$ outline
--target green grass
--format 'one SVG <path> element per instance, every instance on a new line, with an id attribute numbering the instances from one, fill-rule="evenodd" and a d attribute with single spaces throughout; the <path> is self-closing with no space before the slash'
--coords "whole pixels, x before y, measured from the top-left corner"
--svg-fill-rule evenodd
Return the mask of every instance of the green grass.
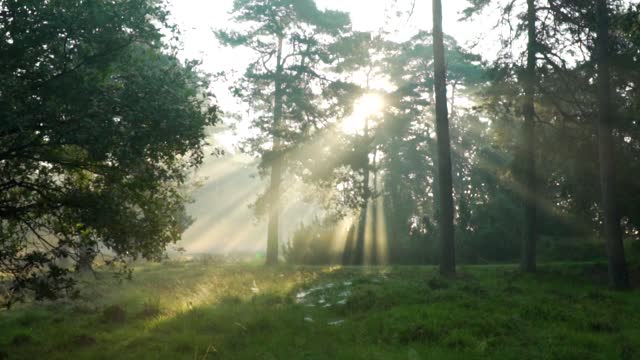
<path id="1" fill-rule="evenodd" d="M 213 265 L 194 261 L 143 266 L 135 271 L 133 280 L 119 283 L 106 273 L 82 285 L 84 297 L 80 300 L 26 305 L 0 313 L 0 358 L 25 359 L 485 359 L 640 359 L 640 296 L 638 292 L 612 292 L 602 285 L 603 266 L 590 264 L 562 264 L 545 266 L 537 275 L 521 275 L 511 266 L 460 267 L 460 275 L 454 280 L 440 279 L 434 267 L 345 268 L 301 267 L 268 268 L 244 265 Z"/>

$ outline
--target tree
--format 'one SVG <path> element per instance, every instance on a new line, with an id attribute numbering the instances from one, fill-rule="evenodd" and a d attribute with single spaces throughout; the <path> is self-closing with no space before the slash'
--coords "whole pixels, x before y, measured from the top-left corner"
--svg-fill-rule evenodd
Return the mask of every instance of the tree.
<path id="1" fill-rule="evenodd" d="M 605 201 L 594 196 L 598 191 L 598 164 L 591 160 L 599 154 L 591 124 L 603 112 L 598 108 L 599 96 L 593 84 L 598 82 L 598 39 L 595 35 L 598 31 L 596 11 L 590 2 L 549 0 L 534 2 L 537 18 L 536 51 L 537 57 L 535 110 L 537 147 L 546 150 L 535 155 L 546 164 L 537 168 L 537 179 L 549 179 L 544 183 L 540 182 L 535 191 L 538 205 L 539 229 L 546 237 L 567 230 L 568 234 L 585 238 L 595 235 L 595 229 L 603 225 Z M 635 83 L 637 44 L 634 48 L 634 24 L 637 20 L 637 5 L 625 5 L 619 1 L 610 2 L 610 14 L 616 18 L 612 23 L 616 28 L 607 35 L 610 43 L 606 52 L 609 70 L 609 108 L 617 110 L 607 114 L 611 133 L 612 153 L 617 156 L 608 159 L 611 164 L 625 164 L 616 173 L 615 188 L 625 188 L 613 200 L 619 205 L 618 224 L 623 217 L 627 235 L 633 236 L 635 225 L 634 199 L 630 195 L 635 187 L 631 174 L 635 158 L 633 127 L 636 119 L 633 108 Z M 512 65 L 514 39 L 505 39 L 510 50 L 498 58 L 496 75 L 502 73 L 497 79 L 493 96 L 499 93 L 506 98 L 514 98 L 515 91 L 509 89 L 510 77 L 527 80 L 528 76 L 518 76 L 518 67 Z M 520 2 L 508 2 L 508 6 L 500 8 L 503 22 L 511 23 L 510 19 L 520 7 Z M 472 0 L 468 15 L 490 4 L 490 0 Z M 515 27 L 514 38 L 527 33 L 525 25 Z M 526 175 L 516 183 L 527 194 Z M 516 168 L 531 162 L 515 159 Z M 504 113 L 504 109 L 494 109 L 493 116 Z M 526 18 L 526 13 L 517 18 Z"/>
<path id="2" fill-rule="evenodd" d="M 522 128 L 522 140 L 517 148 L 518 155 L 515 160 L 516 176 L 523 209 L 523 234 L 520 265 L 522 272 L 536 272 L 536 248 L 539 235 L 538 224 L 538 203 L 542 194 L 538 190 L 536 167 L 536 124 L 535 95 L 537 84 L 537 58 L 539 47 L 537 22 L 538 6 L 536 0 L 526 0 L 524 19 L 513 37 L 505 40 L 502 51 L 512 51 L 513 41 L 522 33 L 526 34 L 526 46 L 524 63 L 524 68 L 519 78 L 523 94 L 522 116 L 524 120 Z M 495 1 L 501 8 L 501 22 L 506 22 L 511 26 L 511 19 L 514 9 L 518 7 L 518 2 L 512 1 L 505 4 Z M 466 15 L 470 16 L 491 4 L 492 0 L 469 0 L 471 5 L 466 11 Z M 506 54 L 503 60 L 499 58 L 498 62 L 505 60 L 509 61 L 513 60 L 511 54 Z M 511 64 L 506 64 L 504 68 L 508 68 Z"/>
<path id="3" fill-rule="evenodd" d="M 270 169 L 270 183 L 268 191 L 258 202 L 258 208 L 268 214 L 267 265 L 278 263 L 279 215 L 281 210 L 282 184 L 287 167 L 286 157 L 323 119 L 322 111 L 316 102 L 322 90 L 330 81 L 319 72 L 320 65 L 336 61 L 326 50 L 334 38 L 350 29 L 350 19 L 345 13 L 327 10 L 319 10 L 313 0 L 296 1 L 292 0 L 235 0 L 233 8 L 234 19 L 238 22 L 247 24 L 251 29 L 241 32 L 218 31 L 217 35 L 222 44 L 229 46 L 243 46 L 252 50 L 257 56 L 233 90 L 235 95 L 249 104 L 254 111 L 253 124 L 261 132 L 248 142 L 249 151 L 260 156 L 262 173 Z"/>
<path id="4" fill-rule="evenodd" d="M 520 240 L 527 231 L 526 205 L 534 200 L 537 227 L 531 227 L 541 234 L 540 258 L 551 260 L 598 258 L 600 253 L 591 240 L 601 225 L 598 185 L 597 142 L 590 124 L 597 115 L 596 65 L 590 57 L 594 50 L 595 12 L 585 1 L 496 1 L 472 0 L 478 8 L 494 2 L 502 15 L 499 21 L 513 26 L 493 66 L 486 68 L 480 58 L 460 49 L 451 37 L 443 37 L 447 60 L 447 87 L 451 89 L 449 122 L 451 150 L 456 260 L 467 263 L 510 262 L 526 259 L 524 255 L 539 256 L 525 248 Z M 386 106 L 370 129 L 363 145 L 362 136 L 350 136 L 330 128 L 316 134 L 314 142 L 303 145 L 304 165 L 296 170 L 308 182 L 321 187 L 318 192 L 331 215 L 342 210 L 362 214 L 364 199 L 373 198 L 383 205 L 371 208 L 374 215 L 381 211 L 388 233 L 389 261 L 398 264 L 435 263 L 439 261 L 433 239 L 438 236 L 434 195 L 437 191 L 437 146 L 433 124 L 434 74 L 432 33 L 421 32 L 402 44 L 386 40 L 380 52 L 376 52 L 375 77 L 384 77 L 391 88 L 381 92 Z M 638 108 L 639 56 L 638 6 L 612 7 L 611 56 L 612 102 L 617 111 L 612 135 L 619 171 L 615 186 L 626 190 L 617 194 L 626 237 L 638 239 L 637 163 L 640 157 Z M 357 65 L 345 70 L 346 78 L 368 67 L 371 46 L 361 53 L 350 38 L 345 40 L 357 56 L 341 63 Z M 357 245 L 357 225 L 350 228 L 345 248 L 345 263 L 353 263 L 363 245 Z M 341 85 L 340 100 L 350 103 L 362 93 L 355 84 L 349 92 Z M 381 180 L 379 188 L 363 186 L 367 168 Z M 321 258 L 326 257 L 315 244 L 297 247 Z M 384 232 L 371 231 L 367 245 L 375 243 Z M 335 239 L 329 236 L 325 240 L 306 238 L 300 245 L 316 241 L 327 243 Z M 535 190 L 527 184 L 531 170 L 535 170 Z M 375 148 L 374 165 L 367 158 Z M 347 111 L 331 119 L 337 123 Z M 323 222 L 323 226 L 333 227 L 333 222 Z M 371 222 L 381 221 L 377 214 Z"/>
<path id="5" fill-rule="evenodd" d="M 217 108 L 211 104 L 207 81 L 196 69 L 196 62 L 183 63 L 168 53 L 172 50 L 163 40 L 162 29 L 168 29 L 167 14 L 161 3 L 142 0 L 128 0 L 115 2 L 92 1 L 76 2 L 7 1 L 0 5 L 0 27 L 4 35 L 0 43 L 0 178 L 0 271 L 12 279 L 10 304 L 31 293 L 37 298 L 54 298 L 73 286 L 72 269 L 62 266 L 60 260 L 70 258 L 76 263 L 77 255 L 88 248 L 108 249 L 118 260 L 133 258 L 161 259 L 167 244 L 178 241 L 186 225 L 183 217 L 185 198 L 180 189 L 187 179 L 187 172 L 202 162 L 207 127 L 217 123 Z"/>
<path id="6" fill-rule="evenodd" d="M 438 147 L 438 155 L 437 159 L 438 165 L 438 220 L 441 250 L 441 256 L 440 271 L 442 275 L 450 276 L 455 274 L 455 251 L 454 228 L 454 212 L 452 188 L 452 176 L 451 153 L 448 116 L 446 86 L 446 70 L 442 24 L 442 4 L 440 0 L 433 0 L 433 23 L 434 69 L 434 81 L 436 109 L 436 128 Z"/>
<path id="7" fill-rule="evenodd" d="M 422 263 L 438 259 L 431 251 L 436 249 L 430 240 L 437 237 L 434 219 L 437 212 L 433 194 L 437 188 L 434 180 L 437 176 L 437 144 L 435 140 L 434 97 L 434 59 L 433 38 L 431 32 L 420 32 L 407 41 L 399 44 L 389 43 L 383 69 L 395 90 L 386 95 L 386 107 L 378 134 L 381 156 L 379 171 L 383 180 L 384 212 L 386 216 L 386 228 L 392 229 L 388 238 L 389 256 L 391 260 Z M 468 188 L 476 158 L 477 137 L 483 133 L 482 126 L 472 114 L 473 110 L 461 105 L 457 110 L 451 125 L 451 140 L 455 158 L 453 169 L 455 174 L 454 189 L 455 206 L 463 210 L 470 201 L 477 205 L 478 199 L 471 200 Z M 452 37 L 444 36 L 444 43 L 448 59 L 447 74 L 448 85 L 459 90 L 451 94 L 451 103 L 455 103 L 454 96 L 469 99 L 483 81 L 484 73 L 481 58 L 464 50 Z M 463 233 L 467 228 L 461 218 L 464 211 L 459 211 L 459 232 Z"/>
<path id="8" fill-rule="evenodd" d="M 524 126 L 523 130 L 524 136 L 523 146 L 524 150 L 524 177 L 522 181 L 524 188 L 524 216 L 525 222 L 521 266 L 522 271 L 529 272 L 536 272 L 536 246 L 538 234 L 537 215 L 537 203 L 538 199 L 535 154 L 536 127 L 535 122 L 535 100 L 537 49 L 536 8 L 535 0 L 527 0 L 527 61 L 524 79 Z"/>
<path id="9" fill-rule="evenodd" d="M 376 262 L 377 246 L 375 232 L 376 224 L 375 203 L 371 204 L 373 198 L 377 195 L 375 190 L 377 178 L 374 172 L 373 191 L 371 180 L 371 171 L 376 172 L 375 159 L 377 148 L 375 143 L 376 139 L 376 129 L 372 120 L 380 114 L 366 114 L 362 136 L 356 136 L 357 142 L 356 147 L 361 158 L 359 163 L 362 167 L 356 170 L 362 170 L 362 194 L 357 223 L 355 229 L 355 242 L 353 246 L 354 255 L 351 263 L 359 265 Z M 365 85 L 362 89 L 363 98 L 374 96 L 370 87 L 370 82 L 372 78 L 379 69 L 380 63 L 375 59 L 383 50 L 385 43 L 380 35 L 376 36 L 357 34 L 348 40 L 360 40 L 359 44 L 347 56 L 352 59 L 357 58 L 350 69 L 353 74 L 358 70 L 363 70 L 365 74 Z M 373 152 L 374 164 L 371 163 L 370 157 Z M 371 241 L 367 244 L 367 234 Z"/>
<path id="10" fill-rule="evenodd" d="M 563 4 L 553 1 L 542 2 L 534 0 L 505 2 L 485 0 L 470 0 L 471 6 L 466 12 L 467 17 L 482 10 L 492 3 L 498 4 L 500 19 L 497 25 L 505 23 L 516 30 L 502 40 L 503 46 L 495 63 L 497 70 L 494 88 L 499 91 L 492 94 L 517 99 L 524 105 L 514 115 L 523 117 L 521 141 L 513 145 L 514 157 L 513 161 L 514 185 L 522 203 L 523 211 L 523 234 L 520 263 L 522 272 L 534 272 L 536 268 L 536 248 L 540 232 L 539 216 L 540 204 L 545 203 L 545 188 L 548 184 L 538 184 L 537 158 L 554 156 L 554 154 L 537 154 L 536 148 L 547 148 L 540 144 L 549 144 L 544 137 L 544 131 L 537 132 L 537 121 L 541 116 L 536 113 L 536 106 L 542 107 L 536 96 L 536 91 L 542 87 L 539 77 L 543 75 L 545 83 L 557 85 L 557 77 L 563 68 L 568 62 L 562 58 L 562 50 L 575 55 L 570 45 L 580 38 L 573 29 L 565 27 L 566 11 L 574 5 L 570 2 Z M 520 54 L 514 54 L 514 45 L 517 39 L 526 36 L 526 49 Z M 555 126 L 558 118 L 547 114 L 544 123 Z M 517 79 L 520 89 L 508 88 L 509 78 Z M 544 100 L 564 98 L 554 94 L 543 93 Z M 548 172 L 558 174 L 557 170 L 549 167 Z M 546 210 L 548 213 L 553 206 L 547 202 Z M 521 19 L 517 25 L 513 25 L 513 18 Z M 543 14 L 538 23 L 538 13 Z M 539 68 L 538 61 L 543 59 Z M 518 67 L 520 61 L 525 64 Z M 550 131 L 553 135 L 559 132 Z M 560 113 L 564 109 L 560 106 Z"/>
<path id="11" fill-rule="evenodd" d="M 620 219 L 616 202 L 616 187 L 615 154 L 612 132 L 612 127 L 614 115 L 611 98 L 609 30 L 609 9 L 607 0 L 597 0 L 596 8 L 597 26 L 597 40 L 595 54 L 597 66 L 598 104 L 598 113 L 597 132 L 599 144 L 600 181 L 601 185 L 602 207 L 604 226 L 604 233 L 607 247 L 610 279 L 613 286 L 618 289 L 624 289 L 629 287 L 629 280 L 624 252 Z"/>

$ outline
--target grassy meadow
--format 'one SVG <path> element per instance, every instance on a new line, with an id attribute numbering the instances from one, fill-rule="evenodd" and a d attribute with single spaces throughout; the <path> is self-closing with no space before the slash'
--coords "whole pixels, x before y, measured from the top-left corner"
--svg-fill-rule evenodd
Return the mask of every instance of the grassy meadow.
<path id="1" fill-rule="evenodd" d="M 135 269 L 133 279 L 120 282 L 107 272 L 98 272 L 97 277 L 83 280 L 81 299 L 22 305 L 0 313 L 0 359 L 453 359 L 640 359 L 640 295 L 637 291 L 613 292 L 606 288 L 606 265 L 595 263 L 545 265 L 537 275 L 521 275 L 513 265 L 460 267 L 460 276 L 452 280 L 440 279 L 435 267 L 389 267 L 367 268 L 331 267 L 266 267 L 255 265 L 221 265 L 199 260 L 145 265 Z"/>

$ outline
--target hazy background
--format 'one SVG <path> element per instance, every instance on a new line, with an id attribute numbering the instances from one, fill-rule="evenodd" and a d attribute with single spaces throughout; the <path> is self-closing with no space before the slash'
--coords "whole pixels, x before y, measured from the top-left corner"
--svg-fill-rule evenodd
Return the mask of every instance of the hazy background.
<path id="1" fill-rule="evenodd" d="M 245 121 L 225 119 L 224 127 L 212 129 L 211 144 L 225 148 L 227 154 L 222 157 L 208 156 L 203 166 L 193 177 L 201 185 L 193 194 L 195 202 L 188 207 L 189 214 L 197 220 L 184 235 L 180 245 L 189 253 L 211 252 L 215 253 L 246 252 L 262 252 L 266 247 L 266 221 L 256 219 L 250 206 L 268 183 L 258 176 L 254 160 L 250 157 L 239 153 L 234 146 L 249 130 Z M 170 8 L 174 21 L 179 27 L 182 34 L 183 48 L 181 57 L 202 60 L 202 69 L 213 74 L 224 71 L 226 76 L 215 81 L 213 90 L 223 111 L 242 115 L 244 108 L 229 93 L 228 86 L 241 74 L 251 58 L 251 51 L 221 47 L 216 40 L 212 30 L 234 27 L 229 15 L 234 0 L 172 0 Z M 406 40 L 421 29 L 428 30 L 432 27 L 431 2 L 407 0 L 317 0 L 318 8 L 327 8 L 349 12 L 355 29 L 365 31 L 377 31 L 382 28 L 391 33 L 394 40 Z M 495 22 L 486 17 L 470 22 L 458 22 L 460 11 L 466 7 L 466 0 L 449 0 L 444 3 L 444 30 L 462 43 L 472 47 Z M 293 230 L 301 222 L 310 220 L 317 211 L 317 207 L 295 199 L 298 192 L 290 191 L 287 207 L 281 217 L 281 243 L 288 241 Z M 474 48 L 486 58 L 493 56 L 490 49 Z M 232 124 L 236 127 L 234 131 L 224 128 Z"/>

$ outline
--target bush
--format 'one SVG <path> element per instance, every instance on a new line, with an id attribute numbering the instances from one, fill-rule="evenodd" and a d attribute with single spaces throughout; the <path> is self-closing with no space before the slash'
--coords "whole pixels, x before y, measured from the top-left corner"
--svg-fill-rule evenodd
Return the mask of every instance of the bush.
<path id="1" fill-rule="evenodd" d="M 336 229 L 337 225 L 335 221 L 329 220 L 322 221 L 315 217 L 309 225 L 301 223 L 294 233 L 289 243 L 283 245 L 283 255 L 287 263 L 294 264 L 318 265 L 331 264 L 337 264 L 341 263 L 343 249 L 336 249 L 337 244 Z"/>

